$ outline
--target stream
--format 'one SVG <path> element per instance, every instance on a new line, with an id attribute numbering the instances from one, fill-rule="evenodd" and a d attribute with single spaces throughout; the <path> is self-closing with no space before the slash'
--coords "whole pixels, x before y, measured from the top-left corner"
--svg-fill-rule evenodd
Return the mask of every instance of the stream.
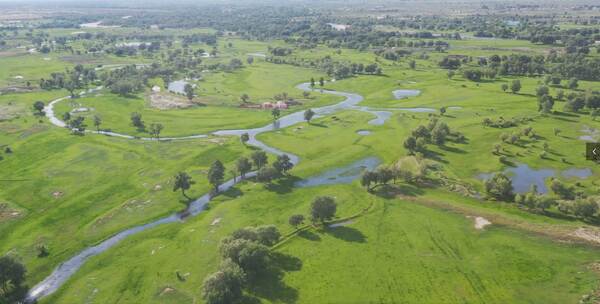
<path id="1" fill-rule="evenodd" d="M 89 247 L 62 263 L 47 277 L 29 290 L 26 301 L 30 303 L 38 299 L 51 294 L 59 288 L 90 258 L 103 252 L 112 247 L 127 237 L 164 224 L 183 221 L 183 216 L 177 213 L 149 223 L 124 230 L 114 235 L 94 246 Z M 373 114 L 378 117 L 368 123 L 375 125 L 383 124 L 391 115 L 390 110 L 395 110 L 417 112 L 433 112 L 437 110 L 426 108 L 397 108 L 384 111 L 356 105 L 364 99 L 361 95 L 345 92 L 317 89 L 312 89 L 309 83 L 304 83 L 297 86 L 298 89 L 306 91 L 317 91 L 328 94 L 345 97 L 344 101 L 335 104 L 312 109 L 317 116 L 329 115 L 338 111 L 348 109 L 357 110 Z M 212 135 L 219 136 L 239 136 L 247 132 L 250 138 L 247 144 L 260 148 L 267 152 L 277 155 L 287 154 L 295 165 L 301 160 L 297 156 L 267 145 L 256 139 L 257 135 L 281 128 L 285 128 L 304 121 L 304 111 L 300 111 L 281 117 L 276 121 L 259 128 L 232 130 L 224 130 L 213 132 Z M 190 203 L 186 216 L 195 216 L 203 211 L 212 198 L 211 194 L 206 194 Z M 66 127 L 66 123 L 54 115 L 54 106 L 61 101 L 69 99 L 71 97 L 63 97 L 50 102 L 44 109 L 49 121 L 57 127 Z M 129 139 L 148 140 L 157 140 L 152 138 L 142 138 L 115 132 L 87 130 L 85 132 Z M 228 180 L 219 187 L 220 192 L 225 192 L 240 181 L 256 176 L 256 170 L 247 174 L 245 179 L 240 178 Z M 165 137 L 158 140 L 178 140 L 208 137 L 207 133 L 182 137 Z M 88 90 L 78 95 L 82 96 L 102 89 L 102 87 Z M 367 164 L 358 164 L 370 167 L 377 159 L 367 159 Z"/>

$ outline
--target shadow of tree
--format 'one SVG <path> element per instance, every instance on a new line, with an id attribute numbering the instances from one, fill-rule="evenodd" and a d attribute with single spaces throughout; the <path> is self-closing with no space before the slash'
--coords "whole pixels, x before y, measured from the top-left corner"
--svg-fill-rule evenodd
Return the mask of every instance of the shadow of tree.
<path id="1" fill-rule="evenodd" d="M 331 235 L 336 238 L 349 242 L 366 243 L 366 236 L 360 231 L 354 228 L 345 226 L 336 226 L 338 227 L 330 228 L 326 229 L 325 232 Z"/>
<path id="2" fill-rule="evenodd" d="M 269 191 L 274 192 L 278 194 L 283 194 L 290 193 L 294 188 L 294 184 L 299 181 L 301 180 L 301 178 L 294 176 L 288 175 L 279 179 L 267 184 L 265 184 L 265 189 Z"/>
<path id="3" fill-rule="evenodd" d="M 319 235 L 311 231 L 307 230 L 304 230 L 298 233 L 299 238 L 300 237 L 310 241 L 321 241 L 321 239 Z"/>
<path id="4" fill-rule="evenodd" d="M 392 199 L 399 195 L 412 196 L 422 195 L 424 192 L 423 190 L 416 186 L 408 184 L 397 184 L 393 185 L 384 185 L 373 190 L 373 193 L 377 196 L 387 199 Z"/>
<path id="5" fill-rule="evenodd" d="M 261 273 L 253 276 L 248 281 L 250 282 L 247 291 L 253 296 L 266 299 L 272 302 L 291 303 L 295 303 L 298 298 L 298 291 L 283 282 L 285 271 L 297 271 L 301 269 L 302 265 L 301 260 L 295 257 L 277 252 L 272 252 L 271 257 L 272 261 L 271 265 L 268 269 L 264 269 Z M 248 302 L 244 301 L 243 303 L 255 303 L 255 299 L 248 299 Z"/>

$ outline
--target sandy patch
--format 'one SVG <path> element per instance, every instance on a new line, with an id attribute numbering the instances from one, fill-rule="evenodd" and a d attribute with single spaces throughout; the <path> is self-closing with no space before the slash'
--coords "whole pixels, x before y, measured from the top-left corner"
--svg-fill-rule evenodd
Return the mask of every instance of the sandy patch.
<path id="1" fill-rule="evenodd" d="M 217 225 L 222 219 L 223 218 L 215 218 L 211 223 L 210 225 L 213 226 Z"/>
<path id="2" fill-rule="evenodd" d="M 170 287 L 167 287 L 163 289 L 160 293 L 161 296 L 165 294 L 170 293 L 174 291 L 175 291 L 175 289 Z"/>
<path id="3" fill-rule="evenodd" d="M 63 196 L 64 194 L 64 193 L 60 191 L 56 191 L 52 193 L 52 196 L 55 198 L 59 198 Z"/>
<path id="4" fill-rule="evenodd" d="M 13 219 L 18 217 L 22 214 L 17 210 L 12 208 L 6 203 L 0 203 L 0 222 L 7 220 Z"/>
<path id="5" fill-rule="evenodd" d="M 492 222 L 482 217 L 476 216 L 478 217 L 467 216 L 467 218 L 474 218 L 474 228 L 478 230 L 482 230 L 483 229 L 487 226 L 492 224 Z"/>
<path id="6" fill-rule="evenodd" d="M 154 108 L 161 109 L 161 110 L 176 109 L 187 108 L 195 105 L 186 98 L 165 94 L 161 94 L 156 92 L 149 95 L 150 106 Z"/>
<path id="7" fill-rule="evenodd" d="M 581 227 L 574 231 L 571 235 L 584 240 L 595 243 L 600 244 L 600 230 L 589 227 Z"/>

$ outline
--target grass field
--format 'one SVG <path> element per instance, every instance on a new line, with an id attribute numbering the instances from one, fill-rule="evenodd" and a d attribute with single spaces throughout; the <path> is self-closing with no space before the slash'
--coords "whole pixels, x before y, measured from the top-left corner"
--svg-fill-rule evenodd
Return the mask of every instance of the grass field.
<path id="1" fill-rule="evenodd" d="M 525 211 L 511 204 L 468 197 L 447 188 L 401 184 L 369 193 L 357 183 L 303 188 L 293 187 L 293 182 L 373 156 L 388 165 L 408 155 L 402 143 L 415 127 L 428 122 L 432 114 L 467 137 L 464 143 L 448 142 L 443 146 L 428 145 L 430 162 L 436 166 L 431 175 L 468 184 L 479 193 L 485 192 L 477 174 L 501 171 L 509 167 L 491 152 L 503 132 L 515 133 L 530 125 L 539 138 L 524 138 L 515 145 L 502 143 L 502 154 L 514 164 L 526 164 L 535 169 L 591 168 L 592 176 L 586 179 L 560 178 L 588 195 L 598 195 L 600 169 L 584 159 L 584 142 L 579 139 L 585 126 L 599 126 L 587 113 L 562 113 L 563 101 L 557 101 L 554 114 L 540 115 L 534 93 L 542 78 L 520 77 L 524 89 L 519 94 L 503 93 L 499 86 L 518 78 L 505 77 L 474 83 L 457 74 L 451 80 L 436 62 L 447 54 L 482 56 L 520 52 L 542 53 L 547 49 L 525 41 L 468 39 L 451 42 L 449 53 L 431 53 L 429 59 L 417 59 L 418 53 L 396 63 L 376 57 L 373 53 L 322 46 L 306 50 L 294 49 L 293 56 L 313 59 L 328 56 L 337 61 L 380 64 L 383 68 L 383 76 L 358 76 L 325 84 L 325 88 L 364 95 L 363 105 L 379 108 L 450 107 L 445 115 L 392 110 L 392 116 L 381 126 L 367 124 L 374 115 L 350 109 L 261 135 L 257 138 L 272 147 L 298 155 L 301 161 L 286 178 L 269 185 L 246 181 L 217 197 L 201 215 L 139 233 L 90 260 L 57 292 L 40 303 L 202 303 L 201 290 L 203 279 L 219 267 L 218 247 L 218 241 L 240 227 L 274 223 L 284 235 L 294 230 L 287 224 L 290 214 L 308 214 L 311 201 L 318 195 L 331 195 L 338 201 L 338 219 L 369 210 L 347 225 L 335 228 L 306 229 L 275 249 L 276 261 L 283 269 L 253 283 L 246 292 L 259 303 L 572 303 L 597 288 L 600 278 L 593 266 L 600 258 L 598 248 L 571 242 L 570 234 L 579 227 L 594 228 L 588 222 L 560 216 L 554 208 L 545 215 Z M 0 253 L 15 255 L 28 267 L 27 284 L 34 285 L 70 257 L 120 231 L 184 209 L 182 193 L 172 191 L 174 174 L 186 170 L 196 183 L 187 195 L 196 198 L 210 191 L 206 175 L 212 161 L 222 160 L 229 179 L 238 157 L 254 152 L 234 136 L 163 142 L 130 140 L 93 134 L 78 137 L 32 113 L 33 101 L 50 101 L 69 94 L 62 90 L 0 94 Z M 54 109 L 58 115 L 84 106 L 93 110 L 82 114 L 91 130 L 93 114 L 102 117 L 102 128 L 137 136 L 149 136 L 130 125 L 131 112 L 141 113 L 146 124 L 163 123 L 162 137 L 204 134 L 217 130 L 259 127 L 274 121 L 269 110 L 239 108 L 240 95 L 248 94 L 252 103 L 272 102 L 274 95 L 285 92 L 303 104 L 284 111 L 282 115 L 342 101 L 340 97 L 314 92 L 306 99 L 295 85 L 325 76 L 324 71 L 268 63 L 257 57 L 251 65 L 245 63 L 249 53 L 267 53 L 268 46 L 291 46 L 282 41 L 260 42 L 229 36 L 219 38 L 219 56 L 205 59 L 210 64 L 239 58 L 246 66 L 233 72 L 203 73 L 197 85 L 195 101 L 206 104 L 185 109 L 160 110 L 149 106 L 148 90 L 126 98 L 103 90 L 82 98 L 61 101 Z M 19 85 L 59 72 L 81 61 L 89 65 L 151 62 L 161 57 L 73 56 L 53 53 L 0 57 L 0 87 Z M 505 130 L 482 126 L 483 118 L 531 118 L 529 122 Z M 391 91 L 398 89 L 421 90 L 421 95 L 395 101 Z M 480 230 L 474 227 L 474 215 L 488 218 L 493 224 Z M 597 88 L 598 83 L 581 81 L 579 91 Z M 38 257 L 38 247 L 44 245 L 50 250 L 48 257 Z M 52 37 L 70 34 L 68 30 L 50 30 Z M 115 29 L 115 34 L 135 34 L 135 29 Z M 539 157 L 545 142 L 549 147 L 547 158 Z M 408 69 L 409 59 L 416 59 L 416 70 Z M 360 130 L 372 131 L 367 137 L 356 133 Z M 164 85 L 161 80 L 151 79 L 151 84 Z M 181 34 L 169 29 L 155 32 Z M 197 28 L 184 33 L 207 32 Z M 191 49 L 212 47 L 196 44 Z"/>

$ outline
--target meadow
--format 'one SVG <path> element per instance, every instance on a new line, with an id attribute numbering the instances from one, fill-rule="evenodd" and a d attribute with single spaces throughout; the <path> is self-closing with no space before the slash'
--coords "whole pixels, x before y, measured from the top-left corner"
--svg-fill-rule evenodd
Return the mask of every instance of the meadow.
<path id="1" fill-rule="evenodd" d="M 275 100 L 274 95 L 286 92 L 301 104 L 282 111 L 282 115 L 341 102 L 343 98 L 314 90 L 307 99 L 296 86 L 313 78 L 330 78 L 325 71 L 271 63 L 257 56 L 252 64 L 246 62 L 250 53 L 268 53 L 268 46 L 291 47 L 296 58 L 315 59 L 329 56 L 334 60 L 383 66 L 383 75 L 360 75 L 325 83 L 324 89 L 356 93 L 364 97 L 360 105 L 391 111 L 391 117 L 382 125 L 368 124 L 375 116 L 358 110 L 346 110 L 259 135 L 257 139 L 272 147 L 297 155 L 301 160 L 289 174 L 269 184 L 250 179 L 215 197 L 203 213 L 133 235 L 107 251 L 89 259 L 55 294 L 40 299 L 40 303 L 204 303 L 201 289 L 205 277 L 219 268 L 219 241 L 241 227 L 273 224 L 289 238 L 271 250 L 279 270 L 253 282 L 244 292 L 255 303 L 574 303 L 597 290 L 600 279 L 596 264 L 600 257 L 597 245 L 573 236 L 579 227 L 596 231 L 595 221 L 560 215 L 555 207 L 545 212 L 531 212 L 514 204 L 485 199 L 481 173 L 499 172 L 520 163 L 535 169 L 551 168 L 558 171 L 574 168 L 590 168 L 592 176 L 584 179 L 558 177 L 589 196 L 597 195 L 600 169 L 584 158 L 583 128 L 599 125 L 586 112 L 568 113 L 561 110 L 565 101 L 557 101 L 553 114 L 539 114 L 535 92 L 543 78 L 503 76 L 475 83 L 458 74 L 451 78 L 436 63 L 447 54 L 478 56 L 546 51 L 545 47 L 522 40 L 451 40 L 448 53 L 434 53 L 425 60 L 415 55 L 395 62 L 358 50 L 330 48 L 324 45 L 302 50 L 282 41 L 248 41 L 232 35 L 218 39 L 219 56 L 204 59 L 213 65 L 239 58 L 245 66 L 233 71 L 206 71 L 194 82 L 197 104 L 189 108 L 162 110 L 150 106 L 149 98 L 153 84 L 166 90 L 163 80 L 155 77 L 139 93 L 123 96 L 106 90 L 59 102 L 54 109 L 58 116 L 84 106 L 92 110 L 81 113 L 91 131 L 93 116 L 102 117 L 102 129 L 142 137 L 149 136 L 132 125 L 130 113 L 139 112 L 146 124 L 162 123 L 164 137 L 206 134 L 219 130 L 261 127 L 274 122 L 270 110 L 240 108 L 240 96 L 247 93 L 252 104 Z M 71 256 L 123 230 L 184 210 L 187 202 L 180 191 L 173 191 L 175 173 L 186 171 L 196 182 L 186 194 L 195 199 L 211 191 L 206 174 L 214 161 L 220 160 L 226 168 L 225 180 L 233 177 L 236 161 L 257 149 L 243 144 L 237 136 L 165 141 L 146 141 L 93 134 L 74 135 L 66 128 L 57 127 L 31 109 L 35 100 L 46 103 L 69 94 L 66 90 L 34 90 L 30 92 L 0 94 L 0 154 L 0 253 L 14 255 L 27 267 L 26 284 L 33 286 Z M 472 193 L 465 193 L 442 184 L 417 186 L 403 181 L 369 193 L 356 179 L 353 183 L 300 188 L 293 183 L 368 157 L 377 157 L 384 165 L 413 159 L 402 143 L 417 126 L 427 124 L 433 116 L 467 138 L 462 142 L 449 141 L 439 147 L 430 143 L 426 162 L 432 165 L 431 179 L 468 186 Z M 93 66 L 152 62 L 161 56 L 75 56 L 51 53 L 0 57 L 0 88 L 32 82 L 80 63 Z M 313 198 L 324 195 L 336 198 L 338 227 L 309 226 L 298 231 L 287 223 L 292 214 L 308 215 Z M 514 144 L 502 143 L 502 153 L 511 163 L 503 162 L 492 151 L 504 132 L 517 132 L 530 126 L 538 136 Z M 483 118 L 497 119 L 528 118 L 528 122 L 506 129 L 482 126 Z M 550 86 L 550 94 L 580 92 L 597 88 L 598 82 L 580 81 L 578 89 Z M 516 94 L 501 91 L 501 84 L 519 79 L 524 88 Z M 420 90 L 419 96 L 395 100 L 392 91 L 399 89 Z M 186 34 L 214 32 L 206 29 L 193 29 L 182 32 L 154 29 L 155 33 Z M 433 114 L 399 110 L 414 107 L 434 108 Z M 487 218 L 492 225 L 477 228 L 475 217 Z M 136 29 L 120 28 L 113 31 L 124 36 L 137 33 Z M 69 30 L 52 29 L 51 36 L 69 34 Z M 193 44 L 189 47 L 209 50 L 209 45 Z M 40 257 L 40 247 L 47 248 L 49 254 Z M 360 130 L 371 131 L 367 136 L 356 133 Z M 415 70 L 407 65 L 414 58 Z M 183 71 L 174 77 L 187 78 Z"/>

